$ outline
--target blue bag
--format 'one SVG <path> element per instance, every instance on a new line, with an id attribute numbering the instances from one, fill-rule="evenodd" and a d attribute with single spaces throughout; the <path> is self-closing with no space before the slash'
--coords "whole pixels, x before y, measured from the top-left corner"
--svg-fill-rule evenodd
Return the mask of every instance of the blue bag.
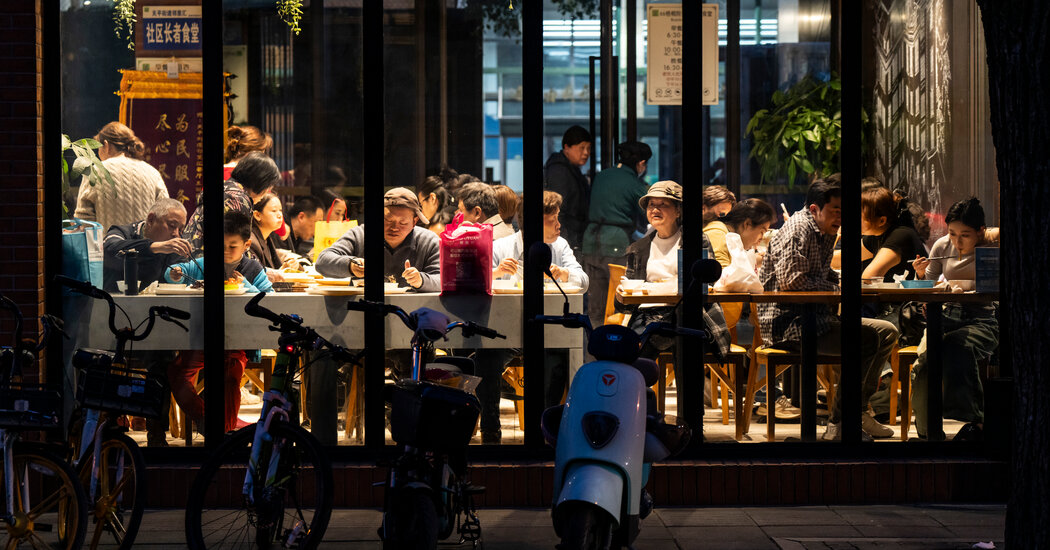
<path id="1" fill-rule="evenodd" d="M 79 281 L 86 281 L 99 288 L 103 287 L 103 248 L 104 232 L 102 226 L 98 223 L 74 218 L 70 220 L 63 220 L 62 239 L 63 260 L 62 267 L 62 274 Z"/>

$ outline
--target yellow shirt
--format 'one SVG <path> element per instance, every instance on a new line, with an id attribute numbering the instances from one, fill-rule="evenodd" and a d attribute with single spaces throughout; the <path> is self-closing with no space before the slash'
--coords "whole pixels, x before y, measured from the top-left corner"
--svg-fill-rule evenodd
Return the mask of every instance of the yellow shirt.
<path id="1" fill-rule="evenodd" d="M 715 255 L 714 259 L 718 261 L 723 268 L 729 267 L 731 261 L 731 256 L 728 249 L 726 241 L 726 236 L 729 231 L 727 227 L 722 221 L 714 220 L 704 226 L 703 231 L 708 237 Z"/>

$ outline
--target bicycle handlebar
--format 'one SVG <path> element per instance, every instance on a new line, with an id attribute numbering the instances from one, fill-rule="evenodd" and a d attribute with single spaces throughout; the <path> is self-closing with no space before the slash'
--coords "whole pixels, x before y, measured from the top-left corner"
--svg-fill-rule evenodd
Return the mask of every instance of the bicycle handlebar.
<path id="1" fill-rule="evenodd" d="M 347 302 L 347 309 L 351 311 L 377 311 L 384 315 L 393 313 L 398 316 L 407 328 L 419 334 L 419 328 L 415 315 L 427 308 L 422 308 L 410 314 L 399 306 L 382 302 L 363 300 Z M 456 328 L 460 328 L 465 338 L 469 338 L 475 335 L 491 339 L 505 339 L 506 336 L 493 329 L 477 324 L 472 321 L 464 322 L 456 321 L 448 324 L 445 328 L 445 334 Z M 425 334 L 428 340 L 435 340 Z"/>
<path id="2" fill-rule="evenodd" d="M 188 328 L 174 319 L 186 320 L 190 319 L 190 313 L 179 309 L 167 306 L 150 306 L 147 327 L 138 335 L 132 327 L 121 330 L 116 327 L 116 305 L 111 294 L 85 281 L 80 281 L 61 275 L 55 275 L 55 281 L 69 288 L 74 291 L 89 297 L 106 301 L 109 308 L 108 323 L 110 331 L 118 338 L 118 349 L 123 345 L 123 340 L 132 341 L 141 341 L 148 337 L 152 331 L 157 317 L 177 325 L 188 332 Z"/>

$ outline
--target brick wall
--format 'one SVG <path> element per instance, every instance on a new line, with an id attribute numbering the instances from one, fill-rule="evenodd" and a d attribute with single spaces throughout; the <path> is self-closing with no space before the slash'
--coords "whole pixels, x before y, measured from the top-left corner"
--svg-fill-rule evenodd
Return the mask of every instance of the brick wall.
<path id="1" fill-rule="evenodd" d="M 42 29 L 40 0 L 4 0 L 0 5 L 0 291 L 20 305 L 28 323 L 29 335 L 35 331 L 36 323 L 31 320 L 43 313 L 44 303 L 43 197 L 42 102 Z M 0 328 L 0 345 L 9 345 L 13 326 L 8 315 L 4 315 Z"/>

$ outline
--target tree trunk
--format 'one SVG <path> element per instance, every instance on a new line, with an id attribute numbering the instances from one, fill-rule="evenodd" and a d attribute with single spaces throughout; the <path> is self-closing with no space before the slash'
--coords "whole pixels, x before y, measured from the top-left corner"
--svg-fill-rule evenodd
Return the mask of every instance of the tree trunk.
<path id="1" fill-rule="evenodd" d="M 1001 317 L 1010 343 L 1001 349 L 1001 356 L 1009 359 L 1014 375 L 1014 428 L 1012 444 L 1012 489 L 1007 514 L 1006 543 L 1009 548 L 1050 548 L 1050 371 L 1046 333 L 1050 322 L 1050 295 L 1043 286 L 1050 271 L 1045 222 L 1050 199 L 1050 101 L 1045 94 L 1050 87 L 1050 3 L 1046 0 L 976 0 L 982 14 L 987 47 L 992 130 L 1001 195 L 1002 242 L 1001 273 L 1005 285 Z"/>

